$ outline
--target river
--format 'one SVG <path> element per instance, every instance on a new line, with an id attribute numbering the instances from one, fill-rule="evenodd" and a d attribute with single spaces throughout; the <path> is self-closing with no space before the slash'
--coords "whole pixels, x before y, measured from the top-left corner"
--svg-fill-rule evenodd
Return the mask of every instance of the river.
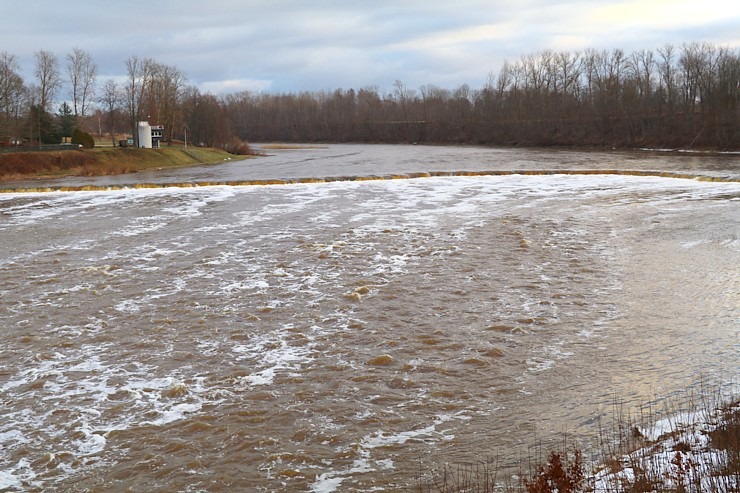
<path id="1" fill-rule="evenodd" d="M 121 184 L 371 175 L 448 170 L 663 170 L 738 179 L 740 159 L 735 156 L 683 156 L 665 153 L 523 150 L 452 147 L 332 145 L 268 151 L 271 155 L 252 160 L 126 176 L 43 181 L 42 186 L 96 185 L 117 187 L 101 192 L 0 193 L 0 491 L 287 491 L 412 491 L 417 477 L 445 463 L 476 462 L 498 457 L 503 465 L 514 465 L 537 442 L 557 442 L 562 432 L 587 441 L 610 416 L 615 399 L 628 407 L 669 397 L 701 385 L 737 394 L 740 363 L 740 182 L 592 174 L 437 176 L 405 180 L 341 181 L 276 185 L 133 189 Z"/>

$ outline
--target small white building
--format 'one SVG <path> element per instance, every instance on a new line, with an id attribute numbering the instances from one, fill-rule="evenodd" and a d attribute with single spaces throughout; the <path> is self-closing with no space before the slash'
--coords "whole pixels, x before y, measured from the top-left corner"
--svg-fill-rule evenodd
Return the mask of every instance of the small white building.
<path id="1" fill-rule="evenodd" d="M 158 125 L 152 126 L 146 121 L 140 121 L 138 124 L 138 136 L 139 148 L 160 148 L 160 142 L 163 138 L 164 130 L 164 125 Z"/>

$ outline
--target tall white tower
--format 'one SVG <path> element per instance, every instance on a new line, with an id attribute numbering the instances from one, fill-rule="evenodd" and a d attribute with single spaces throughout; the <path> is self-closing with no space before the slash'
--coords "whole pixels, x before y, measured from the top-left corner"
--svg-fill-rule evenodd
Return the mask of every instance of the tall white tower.
<path id="1" fill-rule="evenodd" d="M 152 148 L 152 136 L 151 127 L 147 121 L 139 121 L 138 124 L 138 148 Z"/>

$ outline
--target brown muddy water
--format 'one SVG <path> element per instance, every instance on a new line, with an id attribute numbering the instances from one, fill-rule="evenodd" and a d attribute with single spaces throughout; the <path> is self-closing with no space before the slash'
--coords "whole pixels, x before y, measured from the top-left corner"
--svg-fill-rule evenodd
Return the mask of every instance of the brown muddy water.
<path id="1" fill-rule="evenodd" d="M 631 407 L 705 384 L 737 395 L 740 360 L 740 183 L 641 176 L 637 175 L 460 176 L 268 186 L 131 189 L 92 192 L 0 193 L 0 491 L 155 491 L 159 492 L 306 491 L 413 491 L 416 477 L 445 463 L 481 462 L 496 456 L 503 465 L 514 465 L 537 442 L 558 441 L 561 433 L 587 440 L 596 436 L 599 420 L 608 420 L 615 398 Z M 596 153 L 547 154 L 542 151 L 375 146 L 329 146 L 324 149 L 291 150 L 247 162 L 191 169 L 192 178 L 237 179 L 424 171 L 429 169 L 506 168 L 507 162 L 554 170 L 590 164 L 589 168 L 660 169 L 737 176 L 738 158 L 682 157 Z M 184 169 L 147 181 L 188 181 Z"/>

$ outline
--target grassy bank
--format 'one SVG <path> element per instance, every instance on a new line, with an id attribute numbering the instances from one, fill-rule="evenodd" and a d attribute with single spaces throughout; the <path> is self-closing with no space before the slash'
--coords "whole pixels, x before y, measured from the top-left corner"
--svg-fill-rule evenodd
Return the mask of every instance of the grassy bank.
<path id="1" fill-rule="evenodd" d="M 235 156 L 220 149 L 210 148 L 200 148 L 166 147 L 159 149 L 144 149 L 109 147 L 63 151 L 6 153 L 0 154 L 0 182 L 19 179 L 50 178 L 69 176 L 95 176 L 132 173 L 139 171 L 204 164 L 213 164 L 235 159 L 242 159 L 246 156 Z"/>

